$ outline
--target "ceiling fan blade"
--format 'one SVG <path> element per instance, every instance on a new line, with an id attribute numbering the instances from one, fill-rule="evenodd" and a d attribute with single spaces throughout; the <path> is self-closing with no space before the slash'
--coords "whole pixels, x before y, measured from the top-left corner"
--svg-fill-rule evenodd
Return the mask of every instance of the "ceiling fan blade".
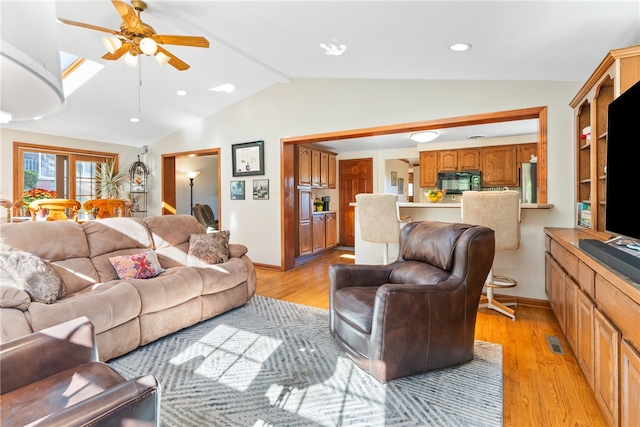
<path id="1" fill-rule="evenodd" d="M 182 71 L 186 70 L 191 67 L 183 61 L 178 58 L 174 55 L 169 52 L 165 49 L 160 46 L 158 46 L 158 52 L 161 52 L 170 57 L 170 59 L 168 63 L 178 70 Z"/>
<path id="2" fill-rule="evenodd" d="M 113 53 L 114 54 L 110 53 L 109 52 L 102 56 L 103 59 L 108 60 L 116 60 L 120 58 L 125 54 L 131 50 L 131 45 L 128 43 L 124 43 L 120 48 Z"/>
<path id="3" fill-rule="evenodd" d="M 156 34 L 151 36 L 156 42 L 161 44 L 176 45 L 181 45 L 185 46 L 207 48 L 209 47 L 209 43 L 207 39 L 203 37 L 195 36 L 166 35 L 158 35 Z"/>
<path id="4" fill-rule="evenodd" d="M 132 28 L 137 26 L 140 22 L 137 14 L 135 9 L 131 6 L 121 1 L 117 0 L 112 0 L 112 2 L 120 16 L 121 16 L 125 25 Z"/>
<path id="5" fill-rule="evenodd" d="M 103 27 L 88 24 L 61 18 L 57 18 L 59 21 L 65 24 L 70 25 L 76 26 L 80 27 L 94 30 L 104 32 L 115 35 L 119 35 L 120 33 L 121 32 L 117 31 Z"/>

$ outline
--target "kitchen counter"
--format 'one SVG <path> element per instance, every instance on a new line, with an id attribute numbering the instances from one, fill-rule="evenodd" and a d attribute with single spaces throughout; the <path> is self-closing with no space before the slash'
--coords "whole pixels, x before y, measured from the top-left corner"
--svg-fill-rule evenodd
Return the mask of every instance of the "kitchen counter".
<path id="1" fill-rule="evenodd" d="M 446 208 L 460 208 L 462 203 L 445 203 L 447 202 L 424 203 L 400 202 L 399 205 L 400 208 Z M 545 204 L 540 203 L 521 203 L 521 209 L 551 209 L 555 205 L 547 203 Z M 353 202 L 348 205 L 354 207 L 355 207 L 357 203 Z"/>

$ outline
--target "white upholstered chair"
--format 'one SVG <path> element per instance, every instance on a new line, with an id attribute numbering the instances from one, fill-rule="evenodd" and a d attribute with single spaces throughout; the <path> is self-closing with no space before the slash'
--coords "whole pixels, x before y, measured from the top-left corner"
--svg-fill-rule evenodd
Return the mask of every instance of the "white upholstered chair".
<path id="1" fill-rule="evenodd" d="M 486 226 L 494 230 L 496 251 L 518 249 L 520 244 L 520 194 L 516 191 L 506 189 L 499 191 L 463 191 L 461 206 L 462 222 L 469 224 Z M 493 291 L 497 288 L 515 287 L 517 283 L 514 279 L 503 276 L 495 275 L 492 267 L 485 283 L 486 291 L 486 296 L 481 299 L 481 306 L 501 312 L 515 320 L 515 310 L 507 306 L 515 306 L 517 303 L 500 303 L 494 299 Z"/>
<path id="2" fill-rule="evenodd" d="M 361 239 L 368 242 L 384 244 L 383 249 L 383 264 L 388 264 L 388 243 L 399 243 L 400 228 L 402 224 L 410 221 L 409 217 L 400 217 L 398 203 L 397 195 L 393 194 L 369 194 L 369 193 L 356 194 L 356 206 L 360 227 Z"/>

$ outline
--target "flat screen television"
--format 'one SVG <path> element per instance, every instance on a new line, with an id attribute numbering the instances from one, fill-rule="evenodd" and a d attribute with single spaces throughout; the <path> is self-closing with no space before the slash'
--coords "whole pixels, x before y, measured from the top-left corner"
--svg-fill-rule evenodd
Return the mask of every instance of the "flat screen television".
<path id="1" fill-rule="evenodd" d="M 640 189 L 640 81 L 609 103 L 608 111 L 606 171 L 606 187 L 605 228 L 607 232 L 640 241 L 640 216 L 635 207 L 635 201 Z"/>

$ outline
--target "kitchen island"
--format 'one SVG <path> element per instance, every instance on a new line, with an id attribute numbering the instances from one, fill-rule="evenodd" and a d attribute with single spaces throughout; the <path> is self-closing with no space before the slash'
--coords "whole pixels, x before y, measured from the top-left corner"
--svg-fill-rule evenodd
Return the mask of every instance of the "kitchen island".
<path id="1" fill-rule="evenodd" d="M 505 294 L 541 300 L 547 299 L 544 289 L 545 274 L 544 265 L 544 228 L 547 223 L 546 219 L 551 213 L 554 204 L 521 204 L 521 241 L 519 250 L 497 252 L 494 265 L 496 274 L 512 277 L 518 282 L 518 286 L 500 291 Z M 412 222 L 423 221 L 461 222 L 460 203 L 436 202 L 438 203 L 400 203 L 400 216 L 410 216 Z M 358 214 L 355 208 L 355 264 L 382 264 L 383 245 L 361 240 Z M 389 244 L 389 258 L 391 262 L 397 258 L 398 252 L 398 244 Z M 349 205 L 356 207 L 355 202 Z"/>

